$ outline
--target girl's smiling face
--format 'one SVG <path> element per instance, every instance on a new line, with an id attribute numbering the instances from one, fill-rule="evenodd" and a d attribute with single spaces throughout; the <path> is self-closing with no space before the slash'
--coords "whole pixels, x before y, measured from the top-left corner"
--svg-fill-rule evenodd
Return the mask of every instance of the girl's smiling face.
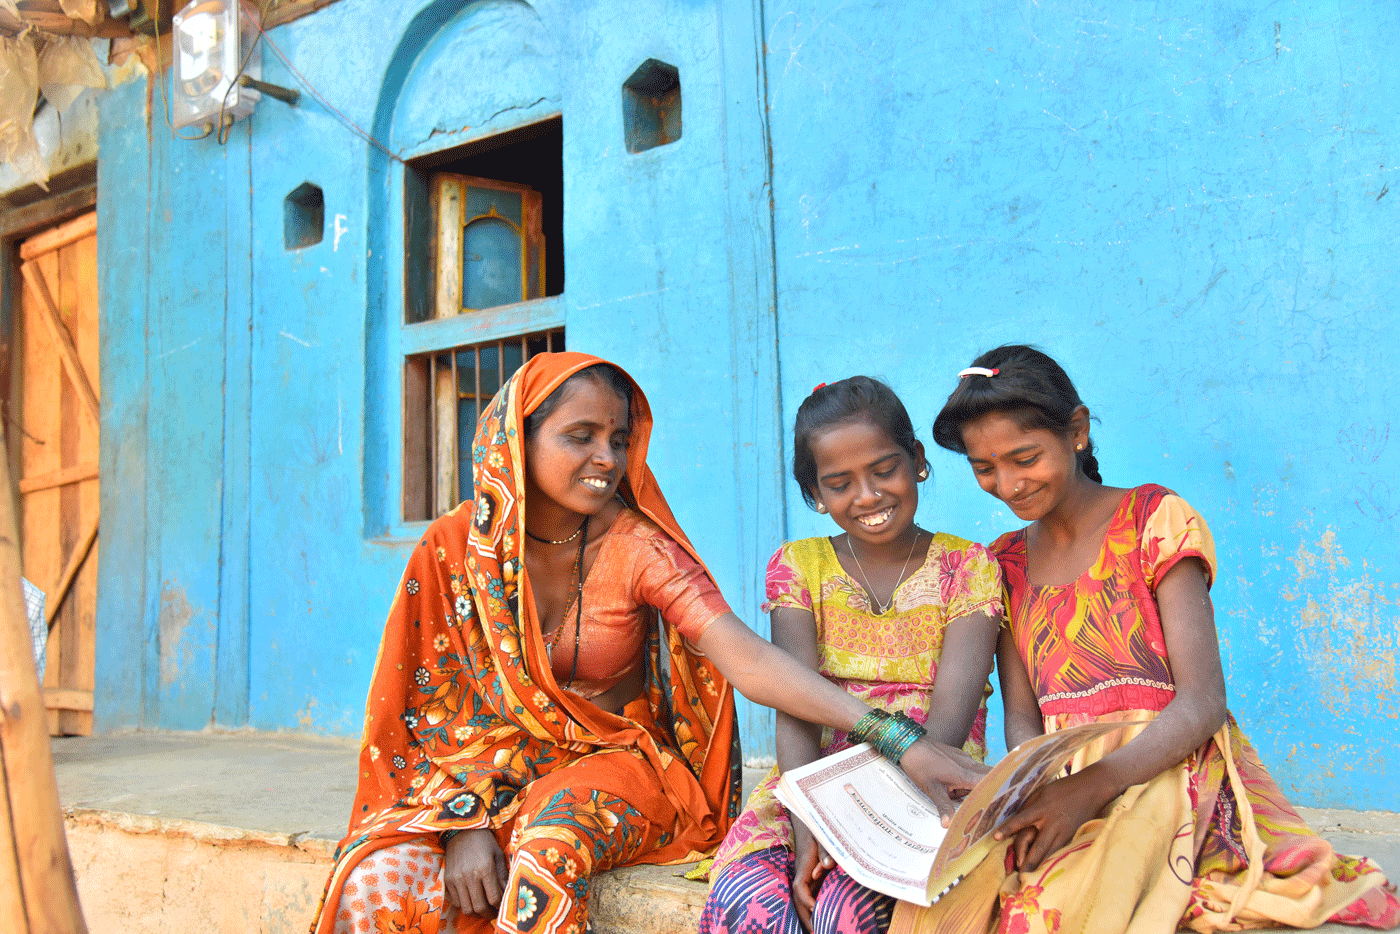
<path id="1" fill-rule="evenodd" d="M 1002 412 L 991 412 L 967 424 L 962 430 L 962 438 L 970 465 L 981 488 L 1005 503 L 1021 520 L 1034 521 L 1045 516 L 1062 503 L 1080 473 L 1076 456 L 1076 445 L 1086 444 L 1088 437 L 1088 413 L 1081 406 L 1082 418 L 1077 418 L 1070 432 L 1063 434 L 1045 429 L 1026 429 L 1012 416 Z"/>
<path id="2" fill-rule="evenodd" d="M 525 444 L 527 508 L 533 511 L 549 505 L 580 516 L 597 514 L 613 498 L 626 471 L 630 421 L 627 401 L 600 380 L 584 377 L 567 386 L 565 395 Z"/>
<path id="3" fill-rule="evenodd" d="M 812 436 L 811 449 L 816 466 L 817 483 L 812 492 L 840 527 L 851 536 L 872 545 L 888 544 L 901 538 L 913 525 L 918 502 L 916 464 L 923 461 L 923 445 L 916 443 L 916 456 L 912 456 L 883 430 L 864 418 L 839 423 Z"/>

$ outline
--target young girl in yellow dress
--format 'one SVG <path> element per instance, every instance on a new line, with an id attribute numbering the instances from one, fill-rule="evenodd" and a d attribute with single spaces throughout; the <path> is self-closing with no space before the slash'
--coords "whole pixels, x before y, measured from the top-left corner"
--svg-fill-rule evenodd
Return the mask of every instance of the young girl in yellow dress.
<path id="1" fill-rule="evenodd" d="M 1067 775 L 1040 790 L 997 833 L 1003 842 L 944 900 L 926 911 L 903 906 L 892 929 L 903 931 L 1124 932 L 1212 931 L 1275 926 L 1315 927 L 1330 921 L 1388 929 L 1400 924 L 1400 901 L 1369 860 L 1336 855 L 1329 844 L 1311 832 L 1281 793 L 1226 707 L 1226 691 L 1208 588 L 1217 574 L 1214 544 L 1205 520 L 1182 499 L 1154 483 L 1125 489 L 1103 486 L 1090 434 L 1090 417 L 1068 377 L 1055 361 L 1035 349 L 1014 344 L 986 352 L 966 370 L 933 426 L 936 443 L 965 455 L 980 486 L 1029 524 L 993 543 L 1006 582 L 1008 624 L 998 654 L 1009 748 L 1035 735 L 1091 721 L 1140 721 L 1076 756 Z"/>
<path id="2" fill-rule="evenodd" d="M 903 713 L 926 726 L 929 736 L 983 759 L 987 684 L 1001 616 L 1001 582 L 995 561 L 984 547 L 943 533 L 927 532 L 915 523 L 919 483 L 928 477 L 928 464 L 903 405 L 887 385 L 859 376 L 816 388 L 798 410 L 794 433 L 794 476 L 809 506 L 833 518 L 842 534 L 784 543 L 768 564 L 766 592 L 775 643 L 873 708 Z M 701 934 L 745 934 L 762 931 L 797 933 L 799 925 L 818 933 L 873 934 L 887 927 L 895 900 L 857 884 L 830 863 L 803 825 L 791 821 L 772 793 L 779 774 L 851 745 L 846 736 L 779 713 L 777 724 L 778 767 L 757 788 L 717 854 Z M 945 797 L 940 804 L 946 814 L 953 810 Z"/>

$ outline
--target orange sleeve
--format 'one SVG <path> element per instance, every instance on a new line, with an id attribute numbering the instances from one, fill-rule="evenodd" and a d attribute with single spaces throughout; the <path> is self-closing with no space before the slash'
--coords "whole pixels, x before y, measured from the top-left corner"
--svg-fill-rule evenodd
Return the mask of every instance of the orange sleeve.
<path id="1" fill-rule="evenodd" d="M 1182 498 L 1173 494 L 1164 496 L 1147 519 L 1141 535 L 1143 573 L 1150 587 L 1155 591 L 1158 582 L 1183 558 L 1193 557 L 1201 561 L 1207 573 L 1207 586 L 1214 582 L 1216 570 L 1216 558 L 1213 537 L 1203 518 Z"/>
<path id="2" fill-rule="evenodd" d="M 634 595 L 639 602 L 653 607 L 690 642 L 694 643 L 716 618 L 732 611 L 714 583 L 704 569 L 682 548 L 658 529 L 648 531 L 635 567 Z"/>

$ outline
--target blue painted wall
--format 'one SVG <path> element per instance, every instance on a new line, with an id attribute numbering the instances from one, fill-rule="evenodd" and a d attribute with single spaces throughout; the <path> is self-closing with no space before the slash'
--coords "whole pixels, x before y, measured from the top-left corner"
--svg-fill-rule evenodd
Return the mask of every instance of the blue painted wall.
<path id="1" fill-rule="evenodd" d="M 565 294 L 540 304 L 533 321 L 567 321 L 569 346 L 617 359 L 639 378 L 659 416 L 652 462 L 676 510 L 740 613 L 756 623 L 763 561 L 782 538 L 830 531 L 785 481 L 786 427 L 811 385 L 861 371 L 887 378 L 906 400 L 922 433 L 971 356 L 1003 340 L 1033 340 L 1064 361 L 1093 411 L 1107 482 L 1169 484 L 1203 511 L 1216 533 L 1221 572 L 1214 594 L 1234 710 L 1282 784 L 1303 804 L 1400 809 L 1394 600 L 1400 597 L 1398 450 L 1389 447 L 1398 213 L 1389 150 L 1400 90 L 1384 65 L 1400 15 L 1385 4 L 1012 2 L 975 3 L 549 2 L 410 3 L 343 0 L 271 36 L 324 98 L 393 153 L 368 145 L 313 98 L 292 110 L 269 100 L 227 142 L 173 140 L 138 83 L 103 98 L 99 212 L 103 314 L 104 490 L 97 715 L 103 728 L 235 726 L 355 734 L 389 593 L 416 529 L 398 518 L 404 248 L 402 162 L 559 114 L 564 123 Z M 681 140 L 637 155 L 623 148 L 621 83 L 648 57 L 678 66 L 685 104 Z M 935 452 L 924 523 L 985 542 L 1014 524 L 953 456 Z M 282 199 L 305 180 L 324 188 L 327 231 L 322 243 L 291 253 L 282 248 Z M 771 717 L 744 707 L 749 755 L 769 752 Z M 264 53 L 266 80 L 297 84 L 275 57 Z"/>

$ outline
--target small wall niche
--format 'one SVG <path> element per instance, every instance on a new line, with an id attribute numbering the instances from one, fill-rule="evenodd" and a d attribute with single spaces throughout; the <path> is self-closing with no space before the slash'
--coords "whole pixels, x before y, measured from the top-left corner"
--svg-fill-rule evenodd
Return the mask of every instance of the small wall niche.
<path id="1" fill-rule="evenodd" d="M 288 194 L 284 201 L 284 246 L 287 251 L 297 250 L 317 244 L 323 239 L 325 210 L 323 191 L 319 186 L 306 181 Z"/>
<path id="2" fill-rule="evenodd" d="M 648 59 L 640 65 L 624 83 L 622 89 L 625 142 L 628 153 L 637 153 L 674 142 L 682 136 L 682 99 L 678 68 L 656 59 Z"/>

